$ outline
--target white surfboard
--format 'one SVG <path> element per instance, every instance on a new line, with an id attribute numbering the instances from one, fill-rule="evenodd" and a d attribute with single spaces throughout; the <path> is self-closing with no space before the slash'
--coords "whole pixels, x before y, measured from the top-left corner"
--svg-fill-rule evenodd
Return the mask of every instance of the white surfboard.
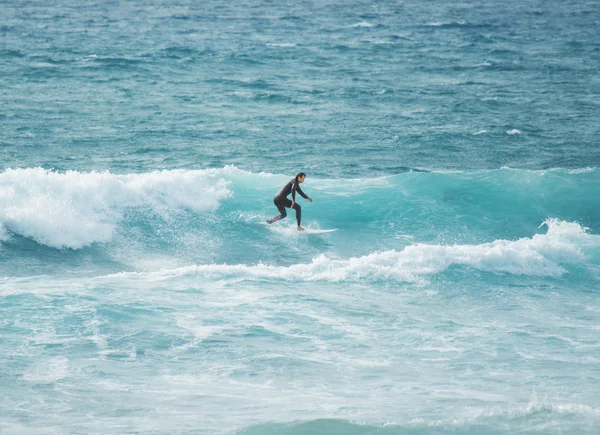
<path id="1" fill-rule="evenodd" d="M 336 229 L 312 229 L 306 228 L 302 231 L 296 231 L 301 234 L 303 233 L 308 234 L 319 234 L 328 233 L 332 232 L 337 231 L 337 227 Z"/>
<path id="2" fill-rule="evenodd" d="M 270 225 L 266 223 L 260 225 L 266 226 L 270 230 L 277 233 L 288 235 L 314 234 L 322 234 L 334 232 L 338 230 L 337 228 L 333 229 L 319 229 L 305 228 L 304 230 L 300 231 L 297 230 L 297 227 L 290 227 L 278 225 Z"/>

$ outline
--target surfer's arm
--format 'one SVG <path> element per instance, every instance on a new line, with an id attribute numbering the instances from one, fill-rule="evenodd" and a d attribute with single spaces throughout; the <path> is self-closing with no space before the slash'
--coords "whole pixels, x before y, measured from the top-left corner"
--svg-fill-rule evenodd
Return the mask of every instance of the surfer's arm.
<path id="1" fill-rule="evenodd" d="M 310 199 L 302 190 L 299 185 L 295 185 L 297 186 L 296 188 L 297 192 L 304 198 L 307 199 L 311 200 Z"/>
<path id="2" fill-rule="evenodd" d="M 302 190 L 298 184 L 297 189 L 298 193 L 304 198 L 308 200 L 310 202 L 312 202 L 312 198 L 305 194 Z"/>

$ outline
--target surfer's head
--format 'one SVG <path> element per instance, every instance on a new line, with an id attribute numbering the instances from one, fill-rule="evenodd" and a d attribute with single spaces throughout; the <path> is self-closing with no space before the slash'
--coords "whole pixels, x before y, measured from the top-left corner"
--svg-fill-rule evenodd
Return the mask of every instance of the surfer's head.
<path id="1" fill-rule="evenodd" d="M 297 181 L 301 183 L 304 182 L 305 178 L 306 178 L 306 174 L 303 172 L 299 172 L 295 177 Z"/>

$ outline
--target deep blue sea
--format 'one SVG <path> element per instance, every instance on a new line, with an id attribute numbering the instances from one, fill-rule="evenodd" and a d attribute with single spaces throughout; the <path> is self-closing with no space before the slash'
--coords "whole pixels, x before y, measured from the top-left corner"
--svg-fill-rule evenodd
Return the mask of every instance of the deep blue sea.
<path id="1" fill-rule="evenodd" d="M 1 0 L 0 13 L 0 434 L 470 435 L 474 434 L 600 434 L 600 1 L 373 0 L 369 1 Z M 265 221 L 277 214 L 273 196 L 300 170 L 308 173 L 303 189 L 314 201 L 299 199 L 305 229 L 338 229 L 332 233 L 309 234 L 296 231 L 294 213 L 269 227 Z"/>

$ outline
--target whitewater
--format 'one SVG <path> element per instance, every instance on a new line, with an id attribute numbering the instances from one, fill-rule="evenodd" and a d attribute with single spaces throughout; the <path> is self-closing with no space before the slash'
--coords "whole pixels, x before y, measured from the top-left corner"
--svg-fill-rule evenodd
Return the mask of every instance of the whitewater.
<path id="1" fill-rule="evenodd" d="M 600 434 L 600 154 L 598 150 L 600 9 L 595 2 L 392 2 L 329 1 L 308 3 L 154 1 L 109 2 L 57 1 L 9 2 L 0 4 L 0 428 L 2 434 L 241 434 Z M 271 226 L 265 222 L 277 213 L 272 197 L 300 170 L 308 174 L 302 188 L 314 201 L 298 200 L 308 233 L 298 232 L 293 214 Z"/>

